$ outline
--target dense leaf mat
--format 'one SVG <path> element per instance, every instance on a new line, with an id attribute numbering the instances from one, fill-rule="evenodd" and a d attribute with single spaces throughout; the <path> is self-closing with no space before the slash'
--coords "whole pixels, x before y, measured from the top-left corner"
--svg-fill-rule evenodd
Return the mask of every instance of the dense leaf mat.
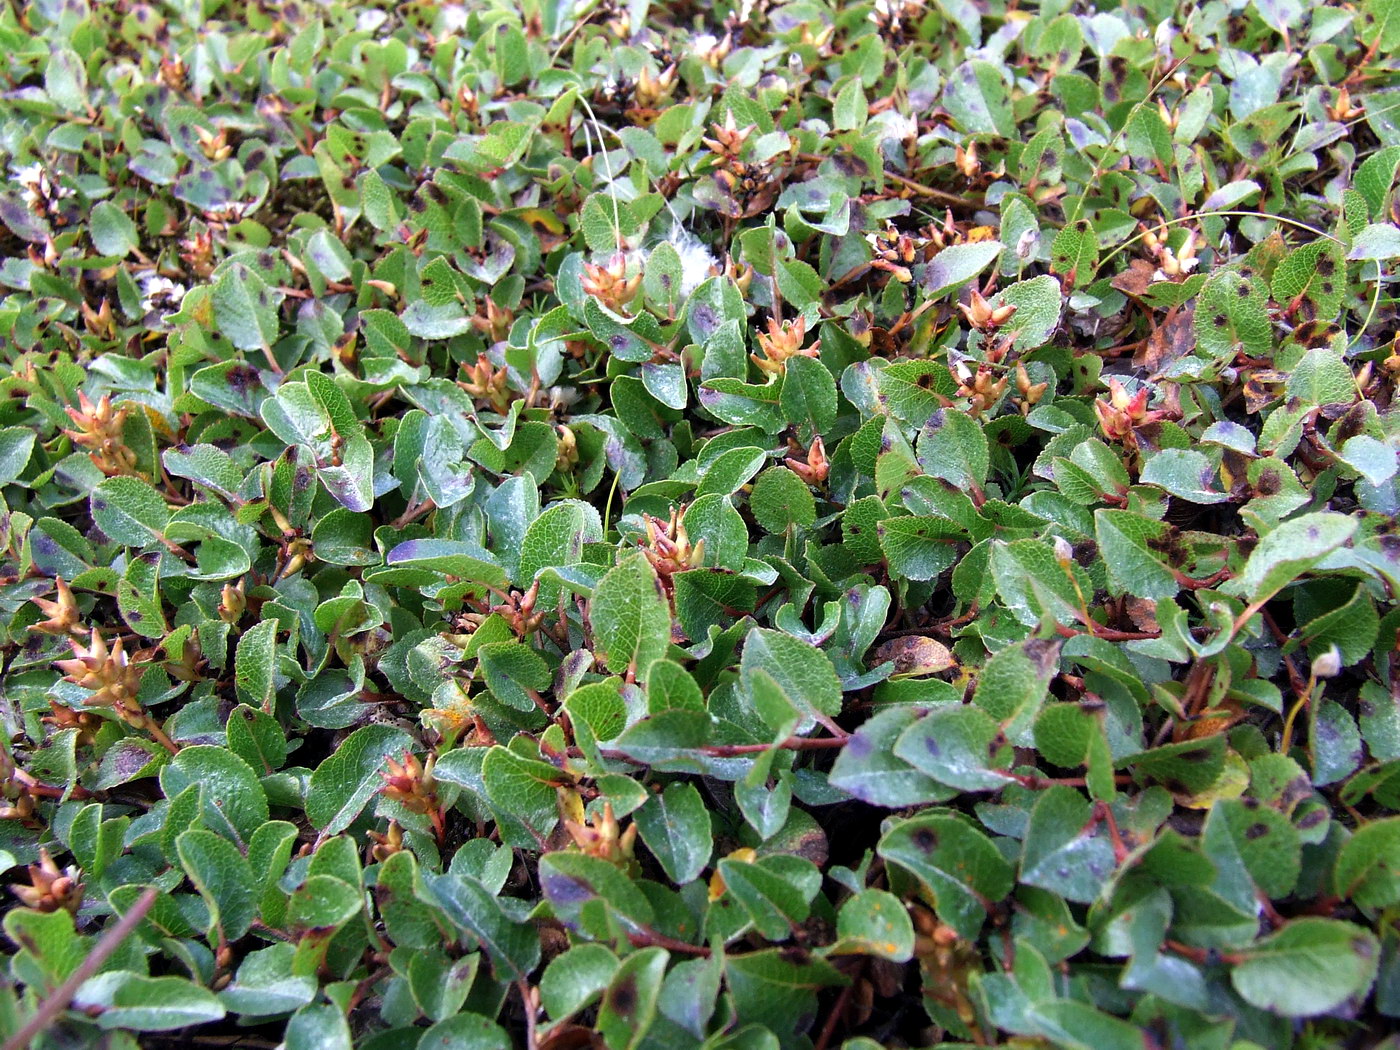
<path id="1" fill-rule="evenodd" d="M 4 1048 L 284 1046 L 289 1050 L 674 1050 L 997 1045 L 1124 1050 L 1370 1046 L 1400 1018 L 1400 563 L 1395 268 L 1400 256 L 1400 7 L 1395 0 L 1101 4 L 991 0 L 443 2 L 36 0 L 0 10 L 0 344 L 10 372 L 0 383 L 1 868 L 7 874 L 0 1036 Z"/>

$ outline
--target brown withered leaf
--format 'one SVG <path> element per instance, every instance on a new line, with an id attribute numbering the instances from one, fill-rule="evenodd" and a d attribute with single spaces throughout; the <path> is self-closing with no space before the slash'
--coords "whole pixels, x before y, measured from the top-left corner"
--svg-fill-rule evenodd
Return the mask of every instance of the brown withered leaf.
<path id="1" fill-rule="evenodd" d="M 933 639 L 917 635 L 893 639 L 878 647 L 873 655 L 872 666 L 877 666 L 887 661 L 894 661 L 896 675 L 926 675 L 935 674 L 953 667 L 956 662 L 947 647 Z"/>
<path id="2" fill-rule="evenodd" d="M 875 326 L 870 329 L 871 340 L 870 349 L 872 357 L 893 358 L 898 355 L 900 348 L 900 343 L 897 337 L 893 336 L 886 328 Z"/>
<path id="3" fill-rule="evenodd" d="M 1241 720 L 1243 713 L 1242 705 L 1235 701 L 1228 701 L 1218 707 L 1204 712 L 1199 718 L 1182 723 L 1178 731 L 1174 735 L 1179 741 L 1203 739 L 1226 732 Z"/>
<path id="4" fill-rule="evenodd" d="M 1125 600 L 1124 610 L 1129 618 L 1134 624 L 1137 630 L 1145 632 L 1155 632 L 1160 630 L 1156 615 L 1156 601 L 1129 596 Z"/>
<path id="5" fill-rule="evenodd" d="M 1255 250 L 1251 253 L 1256 270 L 1266 281 L 1270 280 L 1279 263 L 1287 256 L 1290 250 L 1286 240 L 1276 228 L 1265 240 L 1256 246 Z"/>
<path id="6" fill-rule="evenodd" d="M 1326 348 L 1334 342 L 1340 330 L 1336 324 L 1317 320 L 1311 320 L 1300 324 L 1287 336 L 1286 343 L 1295 344 L 1309 350 Z"/>
<path id="7" fill-rule="evenodd" d="M 1285 373 L 1266 369 L 1257 369 L 1250 372 L 1244 384 L 1243 391 L 1246 403 L 1246 411 L 1251 414 L 1258 413 L 1281 396 L 1280 385 L 1286 382 L 1288 377 Z"/>
<path id="8" fill-rule="evenodd" d="M 1154 280 L 1155 266 L 1151 261 L 1144 259 L 1133 259 L 1127 269 L 1114 276 L 1110 283 L 1115 289 L 1135 298 L 1140 298 Z"/>
<path id="9" fill-rule="evenodd" d="M 1242 502 L 1248 499 L 1248 483 L 1247 476 L 1249 465 L 1253 457 L 1248 456 L 1234 449 L 1224 448 L 1220 468 L 1221 478 L 1234 500 Z"/>
<path id="10" fill-rule="evenodd" d="M 1156 373 L 1180 358 L 1192 352 L 1195 347 L 1195 338 L 1193 328 L 1194 302 L 1172 308 L 1168 311 L 1161 324 L 1154 328 L 1143 345 L 1134 356 L 1132 364 Z"/>

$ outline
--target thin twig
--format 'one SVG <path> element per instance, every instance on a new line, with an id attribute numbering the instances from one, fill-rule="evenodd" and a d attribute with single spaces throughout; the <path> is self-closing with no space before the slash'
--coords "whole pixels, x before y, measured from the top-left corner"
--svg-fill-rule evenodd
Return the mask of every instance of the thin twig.
<path id="1" fill-rule="evenodd" d="M 400 529 L 435 509 L 435 504 L 431 498 L 424 498 L 422 501 L 412 504 L 396 519 L 390 525 L 390 529 Z"/>
<path id="2" fill-rule="evenodd" d="M 843 987 L 832 1007 L 813 1050 L 826 1050 L 832 1039 L 837 1025 L 847 1009 L 856 983 L 852 981 Z"/>
<path id="3" fill-rule="evenodd" d="M 1291 654 L 1281 654 L 1282 662 L 1286 670 L 1291 688 L 1296 698 L 1303 698 L 1309 691 L 1306 680 L 1294 661 Z M 1288 636 L 1280 627 L 1271 613 L 1265 608 L 1260 610 L 1263 621 L 1281 650 L 1286 646 L 1289 640 Z"/>
<path id="4" fill-rule="evenodd" d="M 26 1050 L 40 1033 L 46 1030 L 68 1006 L 82 984 L 96 973 L 98 969 L 144 918 L 156 900 L 159 892 L 154 886 L 146 889 L 127 912 L 113 926 L 108 929 L 78 967 L 52 994 L 42 1001 L 37 1011 L 24 1026 L 4 1043 L 0 1050 Z"/>
<path id="5" fill-rule="evenodd" d="M 663 948 L 669 951 L 705 958 L 709 958 L 713 952 L 706 946 L 692 944 L 672 938 L 646 926 L 642 930 L 630 932 L 627 937 L 633 947 L 647 947 L 654 946 Z"/>
<path id="6" fill-rule="evenodd" d="M 777 743 L 710 745 L 696 749 L 701 753 L 710 757 L 732 757 L 741 755 L 762 753 L 771 750 L 793 750 L 797 751 L 839 748 L 848 742 L 849 735 L 838 737 L 791 737 Z"/>

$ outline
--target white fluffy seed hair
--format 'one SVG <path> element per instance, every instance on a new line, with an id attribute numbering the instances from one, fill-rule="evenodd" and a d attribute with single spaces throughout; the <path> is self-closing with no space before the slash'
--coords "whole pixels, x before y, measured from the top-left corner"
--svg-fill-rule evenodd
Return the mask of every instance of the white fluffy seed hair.
<path id="1" fill-rule="evenodd" d="M 682 268 L 681 295 L 687 298 L 709 275 L 710 269 L 718 264 L 715 257 L 698 237 L 679 222 L 674 222 L 670 234 L 669 241 L 676 251 L 680 259 Z"/>

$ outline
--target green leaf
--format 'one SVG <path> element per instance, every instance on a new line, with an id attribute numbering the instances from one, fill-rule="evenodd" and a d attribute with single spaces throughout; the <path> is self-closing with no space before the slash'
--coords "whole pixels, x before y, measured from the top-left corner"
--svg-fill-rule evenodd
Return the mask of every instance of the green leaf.
<path id="1" fill-rule="evenodd" d="M 374 169 L 361 173 L 358 184 L 366 219 L 377 229 L 383 231 L 393 226 L 400 215 L 395 205 L 395 199 L 388 189 L 381 176 Z"/>
<path id="2" fill-rule="evenodd" d="M 957 544 L 965 539 L 964 531 L 947 519 L 933 516 L 897 516 L 878 521 L 876 528 L 881 548 L 891 572 L 900 577 L 921 581 L 934 579 L 954 564 L 957 557 Z"/>
<path id="3" fill-rule="evenodd" d="M 212 299 L 214 314 L 220 333 L 230 340 L 237 349 L 259 351 L 275 342 L 279 329 L 277 309 L 283 297 L 282 293 L 271 288 L 248 266 L 235 262 L 224 268 L 212 286 Z"/>
<path id="4" fill-rule="evenodd" d="M 149 483 L 132 477 L 118 476 L 104 480 L 91 495 L 90 504 L 93 520 L 107 537 L 117 543 L 129 546 L 145 546 L 160 540 L 170 517 L 170 509 Z"/>
<path id="5" fill-rule="evenodd" d="M 804 877 L 817 874 L 809 861 L 786 855 L 775 855 L 750 862 L 727 858 L 719 861 L 716 868 L 724 883 L 725 891 L 742 905 L 760 934 L 772 942 L 789 939 L 797 925 L 805 921 L 810 913 L 810 901 L 818 883 Z M 798 879 L 806 881 L 811 887 L 811 892 L 805 892 Z"/>
<path id="6" fill-rule="evenodd" d="M 1363 195 L 1369 207 L 1371 216 L 1378 217 L 1384 210 L 1387 198 L 1400 168 L 1400 146 L 1392 145 L 1377 151 L 1363 161 L 1356 170 L 1353 182 L 1354 188 Z M 1400 7 L 1391 0 L 1374 0 L 1366 7 L 1376 15 L 1378 22 L 1382 22 L 1382 41 L 1388 36 L 1393 42 L 1381 44 L 1387 47 L 1400 46 Z"/>
<path id="7" fill-rule="evenodd" d="M 1071 787 L 1057 785 L 1044 790 L 1033 807 L 1023 845 L 1020 876 L 1022 882 L 1048 890 L 1074 902 L 1085 903 L 1093 902 L 1116 868 L 1112 844 L 1100 825 L 1090 820 L 1092 805 Z"/>
<path id="8" fill-rule="evenodd" d="M 1340 449 L 1339 456 L 1346 465 L 1374 486 L 1379 486 L 1390 480 L 1397 472 L 1397 452 L 1395 448 L 1368 435 L 1363 434 L 1349 438 Z"/>
<path id="9" fill-rule="evenodd" d="M 940 362 L 926 360 L 897 361 L 882 369 L 878 374 L 879 399 L 896 419 L 921 425 L 940 405 L 940 396 L 951 397 L 958 387 L 946 365 Z"/>
<path id="10" fill-rule="evenodd" d="M 1061 565 L 1053 547 L 1042 540 L 1027 539 L 1009 542 L 993 541 L 991 556 L 992 571 L 1002 601 L 1023 624 L 1034 626 L 1045 620 L 1067 625 L 1081 620 L 1093 590 L 1082 568 L 1072 559 L 1068 565 Z"/>
<path id="11" fill-rule="evenodd" d="M 352 260 L 343 243 L 328 230 L 324 229 L 315 232 L 307 241 L 307 258 L 328 281 L 343 281 L 350 277 Z"/>
<path id="12" fill-rule="evenodd" d="M 565 705 L 577 733 L 580 726 L 597 741 L 611 741 L 625 728 L 628 716 L 625 702 L 619 692 L 619 680 L 614 678 L 601 682 L 594 682 L 582 686 L 570 693 Z"/>
<path id="13" fill-rule="evenodd" d="M 1051 272 L 1065 277 L 1076 287 L 1082 287 L 1094 280 L 1099 254 L 1099 239 L 1092 223 L 1085 219 L 1079 219 L 1064 226 L 1055 237 L 1051 246 Z"/>
<path id="14" fill-rule="evenodd" d="M 265 948 L 249 952 L 239 965 L 233 981 L 219 992 L 219 999 L 229 1011 L 246 1017 L 269 1016 L 291 1012 L 314 1000 L 318 986 L 314 976 L 293 973 L 292 966 L 295 950 L 291 944 L 278 943 Z"/>
<path id="15" fill-rule="evenodd" d="M 1132 759 L 1133 766 L 1138 772 L 1156 779 L 1172 791 L 1192 795 L 1204 792 L 1214 784 L 1223 770 L 1225 761 L 1225 739 L 1217 735 L 1162 746 L 1143 752 Z"/>
<path id="16" fill-rule="evenodd" d="M 1312 349 L 1295 365 L 1285 390 L 1286 397 L 1295 398 L 1309 405 L 1350 404 L 1356 397 L 1356 381 L 1350 369 L 1338 354 L 1328 347 Z"/>
<path id="17" fill-rule="evenodd" d="M 714 844 L 710 816 L 699 793 L 692 784 L 672 783 L 661 793 L 653 795 L 633 816 L 642 840 L 674 883 L 683 885 L 696 879 L 709 862 Z"/>
<path id="18" fill-rule="evenodd" d="M 518 818 L 537 831 L 547 833 L 557 821 L 557 787 L 561 784 L 559 771 L 545 762 L 523 756 L 498 745 L 488 750 L 480 768 L 487 799 L 499 811 Z"/>
<path id="19" fill-rule="evenodd" d="M 235 682 L 241 699 L 266 711 L 271 711 L 276 687 L 276 636 L 279 625 L 277 620 L 269 619 L 260 622 L 246 632 L 238 641 L 235 657 Z"/>
<path id="20" fill-rule="evenodd" d="M 538 963 L 540 951 L 538 934 L 530 924 L 517 921 L 503 912 L 496 898 L 477 880 L 467 875 L 423 873 L 422 878 L 427 902 L 440 908 L 443 915 L 459 929 L 475 937 L 490 957 L 493 969 L 501 980 L 516 980 L 525 977 Z"/>
<path id="21" fill-rule="evenodd" d="M 1039 713 L 1051 682 L 1058 673 L 1060 643 L 1031 639 L 1017 646 L 1008 647 L 995 654 L 982 668 L 972 701 L 999 722 L 1008 739 L 1018 743 L 1029 742 L 1030 729 Z"/>
<path id="22" fill-rule="evenodd" d="M 386 757 L 400 753 L 410 746 L 411 738 L 400 728 L 384 725 L 369 725 L 356 730 L 342 742 L 333 754 L 319 764 L 311 775 L 306 804 L 306 814 L 312 825 L 327 835 L 337 834 L 351 825 L 381 784 L 380 774 Z"/>
<path id="23" fill-rule="evenodd" d="M 1013 136 L 1015 124 L 1012 113 L 1011 100 L 1004 78 L 1003 67 L 991 62 L 978 60 L 963 63 L 949 75 L 943 98 L 944 106 L 953 117 L 960 129 L 968 133 L 985 133 L 1009 137 Z"/>
<path id="24" fill-rule="evenodd" d="M 1272 326 L 1267 311 L 1268 291 L 1259 279 L 1231 270 L 1223 270 L 1210 277 L 1202 289 L 1194 316 L 1194 328 L 1199 348 L 1204 354 L 1218 358 L 1229 358 L 1239 351 L 1254 357 L 1270 357 L 1273 346 Z"/>
<path id="25" fill-rule="evenodd" d="M 551 678 L 548 666 L 535 650 L 516 642 L 499 642 L 481 646 L 477 651 L 481 672 L 494 698 L 518 710 L 531 711 L 536 705 L 530 693 L 547 688 Z"/>
<path id="26" fill-rule="evenodd" d="M 939 782 L 963 791 L 993 791 L 1003 789 L 1010 781 L 1008 775 L 1002 771 L 1010 765 L 1011 749 L 998 742 L 1003 739 L 998 723 L 978 707 L 948 704 L 939 706 L 908 727 L 899 737 L 894 748 L 895 755 Z"/>
<path id="27" fill-rule="evenodd" d="M 867 889 L 847 900 L 840 908 L 837 918 L 836 942 L 829 950 L 829 954 L 861 953 L 883 957 L 895 962 L 907 962 L 914 952 L 914 929 L 908 913 L 900 899 L 881 889 Z"/>
<path id="28" fill-rule="evenodd" d="M 1371 821 L 1358 828 L 1339 850 L 1332 873 L 1333 892 L 1343 899 L 1349 899 L 1362 908 L 1375 909 L 1386 908 L 1400 901 L 1400 817 L 1389 817 Z"/>
<path id="29" fill-rule="evenodd" d="M 746 636 L 740 667 L 740 677 L 747 683 L 750 677 L 760 671 L 769 676 L 798 710 L 811 710 L 826 716 L 836 716 L 841 710 L 841 683 L 828 657 L 809 643 L 779 631 L 754 627 Z"/>
<path id="30" fill-rule="evenodd" d="M 596 1026 L 606 1045 L 619 1050 L 630 1050 L 642 1044 L 655 1022 L 660 991 L 669 958 L 668 951 L 659 947 L 649 947 L 633 953 L 624 959 L 603 995 Z"/>
<path id="31" fill-rule="evenodd" d="M 566 926 L 587 932 L 596 938 L 602 936 L 616 924 L 625 929 L 636 929 L 651 922 L 654 917 L 652 906 L 643 891 L 616 867 L 599 857 L 556 851 L 541 858 L 539 870 L 541 887 L 555 914 Z"/>
<path id="32" fill-rule="evenodd" d="M 1053 703 L 1044 707 L 1034 726 L 1034 743 L 1046 762 L 1066 768 L 1089 767 L 1088 787 L 1092 796 L 1099 799 L 1112 799 L 1114 792 L 1112 758 L 1105 732 L 1103 713 L 1094 703 Z"/>
<path id="33" fill-rule="evenodd" d="M 1362 738 L 1351 713 L 1334 700 L 1324 700 L 1311 706 L 1309 712 L 1309 749 L 1312 760 L 1312 780 L 1315 785 L 1322 786 L 1338 782 L 1354 772 L 1363 760 Z"/>
<path id="34" fill-rule="evenodd" d="M 229 498 L 234 495 L 243 480 L 243 475 L 227 453 L 209 444 L 197 444 L 193 446 L 167 449 L 162 455 L 162 460 L 168 473 L 197 482 L 224 498 Z"/>
<path id="35" fill-rule="evenodd" d="M 103 1030 L 130 1029 L 138 1031 L 168 1031 L 219 1020 L 225 1016 L 226 1010 L 213 993 L 184 978 L 173 976 L 149 977 L 127 971 L 114 971 L 101 974 L 84 983 L 73 1003 L 81 1009 L 94 1008 L 98 1011 L 96 1022 Z"/>
<path id="36" fill-rule="evenodd" d="M 45 67 L 45 92 L 52 101 L 64 111 L 70 114 L 82 114 L 88 105 L 87 93 L 88 89 L 86 71 L 83 61 L 72 49 L 65 47 L 53 47 Z"/>
<path id="37" fill-rule="evenodd" d="M 716 954 L 707 959 L 693 959 L 676 964 L 667 974 L 662 986 L 658 1007 L 662 1015 L 697 1039 L 704 1038 L 711 1018 L 718 1004 L 723 972 L 721 959 Z"/>
<path id="38" fill-rule="evenodd" d="M 284 1042 L 285 1050 L 352 1050 L 353 1040 L 344 1014 L 337 1006 L 328 1004 L 324 1005 L 309 1004 L 300 1008 L 288 1021 Z"/>
<path id="39" fill-rule="evenodd" d="M 203 368 L 193 374 L 189 379 L 190 392 L 209 404 L 247 418 L 259 419 L 261 404 L 266 397 L 267 392 L 256 369 L 243 362 L 231 361 Z"/>
<path id="40" fill-rule="evenodd" d="M 1231 981 L 1239 995 L 1251 1005 L 1289 1017 L 1309 1017 L 1329 1012 L 1353 997 L 1360 997 L 1369 990 L 1377 971 L 1380 946 L 1372 933 L 1351 923 L 1323 918 L 1298 918 L 1242 953 L 1246 957 L 1231 970 Z"/>
<path id="41" fill-rule="evenodd" d="M 234 942 L 245 934 L 257 912 L 252 873 L 244 856 L 232 842 L 212 832 L 197 829 L 184 832 L 175 840 L 180 863 L 208 907 L 210 930 L 219 929 L 223 939 Z"/>
<path id="42" fill-rule="evenodd" d="M 1340 513 L 1319 511 L 1284 522 L 1259 540 L 1250 555 L 1240 576 L 1222 586 L 1222 590 L 1239 595 L 1255 603 L 1261 603 L 1317 564 L 1330 553 L 1348 541 L 1356 529 L 1356 520 Z"/>
<path id="43" fill-rule="evenodd" d="M 416 1044 L 417 1050 L 511 1050 L 512 1043 L 505 1030 L 494 1022 L 477 1013 L 463 1012 L 439 1021 L 423 1032 Z"/>
<path id="44" fill-rule="evenodd" d="M 1014 884 L 1012 867 L 987 837 L 959 816 L 928 813 L 895 824 L 882 838 L 877 848 L 881 856 L 906 868 L 924 883 L 933 897 L 939 917 L 965 938 L 976 938 L 992 907 L 1010 892 Z"/>
<path id="45" fill-rule="evenodd" d="M 636 553 L 624 559 L 599 581 L 590 604 L 589 620 L 593 629 L 597 654 L 613 673 L 633 672 L 643 682 L 651 664 L 665 656 L 671 640 L 671 620 L 669 607 L 654 570 L 642 553 Z"/>
<path id="46" fill-rule="evenodd" d="M 306 931 L 332 930 L 345 925 L 363 909 L 363 897 L 358 888 L 334 876 L 327 874 L 312 874 L 292 894 L 288 902 L 287 922 L 290 926 Z"/>
<path id="47" fill-rule="evenodd" d="M 833 126 L 837 131 L 859 130 L 864 127 L 868 112 L 867 102 L 859 78 L 848 80 L 838 92 L 833 105 Z"/>
<path id="48" fill-rule="evenodd" d="M 1053 1039 L 1056 1045 L 1067 1050 L 1138 1050 L 1144 1036 L 1140 1028 L 1078 1000 L 1068 999 L 1049 999 L 1036 1002 L 1030 1007 L 1029 1016 L 1036 1029 Z"/>
<path id="49" fill-rule="evenodd" d="M 930 298 L 937 298 L 960 286 L 975 277 L 1000 256 L 1003 246 L 998 241 L 983 241 L 974 243 L 953 245 L 943 249 L 923 267 L 919 276 L 920 284 Z"/>
<path id="50" fill-rule="evenodd" d="M 725 960 L 725 981 L 739 1014 L 751 1024 L 780 1038 L 794 1035 L 798 1019 L 815 1016 L 818 989 L 845 985 L 849 980 L 836 968 L 820 960 L 802 961 L 777 948 L 728 955 Z M 777 1040 L 767 1045 L 761 1042 L 740 1045 L 749 1050 L 773 1050 Z"/>
<path id="51" fill-rule="evenodd" d="M 696 491 L 697 497 L 702 498 L 708 495 L 730 495 L 736 492 L 756 475 L 768 458 L 762 449 L 750 447 L 742 447 L 727 450 L 719 455 L 705 470 Z"/>
<path id="52" fill-rule="evenodd" d="M 756 521 L 766 532 L 780 534 L 794 528 L 804 528 L 813 524 L 816 518 L 815 500 L 806 483 L 787 467 L 773 467 L 761 474 L 754 483 L 749 500 L 750 509 Z"/>
<path id="53" fill-rule="evenodd" d="M 109 201 L 100 201 L 93 207 L 89 217 L 91 224 L 90 232 L 94 245 L 101 255 L 124 257 L 139 245 L 139 236 L 135 223 L 116 205 Z"/>
<path id="54" fill-rule="evenodd" d="M 1048 274 L 1011 284 L 991 298 L 988 304 L 994 308 L 1011 304 L 1017 310 L 996 332 L 997 341 L 1011 339 L 1013 350 L 1028 351 L 1044 345 L 1059 324 L 1062 305 L 1062 296 L 1059 282 Z"/>
<path id="55" fill-rule="evenodd" d="M 516 576 L 518 582 L 528 584 L 546 567 L 574 565 L 581 560 L 584 544 L 601 540 L 601 525 L 592 507 L 577 500 L 565 500 L 551 506 L 530 521 L 519 546 L 519 567 Z"/>
<path id="56" fill-rule="evenodd" d="M 919 463 L 929 475 L 943 479 L 962 489 L 983 485 L 986 480 L 990 462 L 989 444 L 981 425 L 963 412 L 939 409 L 930 416 L 920 433 L 917 446 Z"/>
<path id="57" fill-rule="evenodd" d="M 591 1004 L 608 985 L 618 966 L 617 956 L 606 946 L 594 943 L 581 943 L 570 948 L 550 961 L 539 982 L 542 1003 L 551 1019 L 561 1020 L 584 1009 Z"/>
<path id="58" fill-rule="evenodd" d="M 1204 454 L 1194 449 L 1163 449 L 1151 458 L 1140 474 L 1142 484 L 1154 484 L 1177 497 L 1196 504 L 1210 504 L 1228 501 L 1229 495 L 1216 489 L 1214 483 L 1216 467 Z"/>
<path id="59" fill-rule="evenodd" d="M 170 758 L 170 753 L 163 747 L 153 742 L 134 737 L 116 741 L 103 754 L 93 787 L 98 790 L 104 790 L 157 774 Z"/>
<path id="60" fill-rule="evenodd" d="M 1127 139 L 1130 152 L 1135 156 L 1143 156 L 1156 161 L 1164 167 L 1173 163 L 1172 134 L 1155 107 L 1143 105 L 1134 108 L 1127 125 L 1128 133 Z"/>
<path id="61" fill-rule="evenodd" d="M 645 264 L 643 285 L 647 298 L 659 307 L 674 315 L 683 300 L 684 267 L 676 246 L 670 242 L 663 242 L 652 249 Z"/>
<path id="62" fill-rule="evenodd" d="M 703 540 L 705 545 L 704 565 L 726 567 L 742 564 L 749 551 L 748 526 L 728 495 L 710 494 L 696 499 L 690 503 L 681 519 L 691 543 L 696 544 Z"/>
<path id="63" fill-rule="evenodd" d="M 1334 243 L 1320 239 L 1294 249 L 1278 264 L 1271 278 L 1271 295 L 1278 303 L 1288 305 L 1297 300 L 1310 301 L 1320 319 L 1334 319 L 1339 312 L 1345 293 L 1344 265 L 1340 248 Z"/>
<path id="64" fill-rule="evenodd" d="M 1379 619 L 1372 599 L 1364 585 L 1358 584 L 1347 599 L 1304 623 L 1299 632 L 1306 643 L 1309 657 L 1314 659 L 1327 653 L 1334 645 L 1341 657 L 1343 666 L 1350 666 L 1366 658 L 1375 644 L 1379 629 Z"/>
<path id="65" fill-rule="evenodd" d="M 1260 891 L 1274 899 L 1286 897 L 1293 891 L 1299 875 L 1301 860 L 1301 842 L 1297 829 L 1284 814 L 1266 806 L 1249 806 L 1237 799 L 1223 799 L 1216 802 L 1209 813 L 1201 840 L 1203 851 L 1216 866 L 1218 879 L 1230 878 L 1240 867 Z"/>
<path id="66" fill-rule="evenodd" d="M 475 487 L 475 476 L 463 461 L 464 449 L 461 437 L 448 419 L 443 416 L 432 416 L 428 423 L 424 437 L 422 453 L 417 457 L 417 475 L 423 490 L 438 508 L 446 509 L 453 506 L 469 496 Z"/>
<path id="67" fill-rule="evenodd" d="M 29 464 L 36 438 L 34 431 L 20 427 L 0 427 L 0 485 L 6 485 L 16 480 Z"/>
<path id="68" fill-rule="evenodd" d="M 1381 261 L 1400 257 L 1400 228 L 1390 223 L 1374 223 L 1368 225 L 1357 234 L 1347 255 L 1347 260 L 1358 261 Z"/>
<path id="69" fill-rule="evenodd" d="M 903 707 L 878 712 L 860 726 L 840 751 L 828 777 L 828 783 L 869 804 L 891 808 L 943 801 L 953 796 L 955 790 L 920 772 L 894 754 L 894 746 L 900 735 L 921 716 L 917 711 Z"/>
<path id="70" fill-rule="evenodd" d="M 810 445 L 813 439 L 828 432 L 834 423 L 837 415 L 837 391 L 835 382 L 827 368 L 818 360 L 799 355 L 787 360 L 779 400 L 781 411 L 790 423 L 798 428 L 798 437 L 805 445 Z"/>
<path id="71" fill-rule="evenodd" d="M 757 590 L 752 581 L 729 572 L 712 569 L 694 569 L 673 575 L 677 620 L 687 637 L 696 640 L 705 638 L 711 627 L 728 624 L 732 619 L 730 609 L 752 610 Z"/>
<path id="72" fill-rule="evenodd" d="M 1176 576 L 1163 559 L 1170 528 L 1166 523 L 1128 511 L 1099 509 L 1094 512 L 1095 535 L 1104 559 L 1111 588 L 1115 594 L 1128 594 L 1150 600 L 1156 600 L 1174 597 L 1180 589 Z"/>
<path id="73" fill-rule="evenodd" d="M 740 379 L 729 377 L 716 377 L 705 381 L 698 390 L 698 398 L 701 406 L 716 417 L 733 426 L 756 426 L 768 432 L 777 432 L 787 424 L 780 407 L 781 383 L 749 384 Z"/>
<path id="74" fill-rule="evenodd" d="M 425 569 L 467 579 L 473 582 L 503 589 L 509 585 L 509 580 L 504 570 L 493 555 L 474 544 L 436 538 L 405 541 L 393 547 L 386 556 L 386 565 L 399 565 Z"/>
<path id="75" fill-rule="evenodd" d="M 173 798 L 189 787 L 198 787 L 203 827 L 229 839 L 236 845 L 245 847 L 253 834 L 269 817 L 268 801 L 255 773 L 242 759 L 227 749 L 212 745 L 195 745 L 182 748 L 160 771 L 160 785 L 167 798 Z"/>

